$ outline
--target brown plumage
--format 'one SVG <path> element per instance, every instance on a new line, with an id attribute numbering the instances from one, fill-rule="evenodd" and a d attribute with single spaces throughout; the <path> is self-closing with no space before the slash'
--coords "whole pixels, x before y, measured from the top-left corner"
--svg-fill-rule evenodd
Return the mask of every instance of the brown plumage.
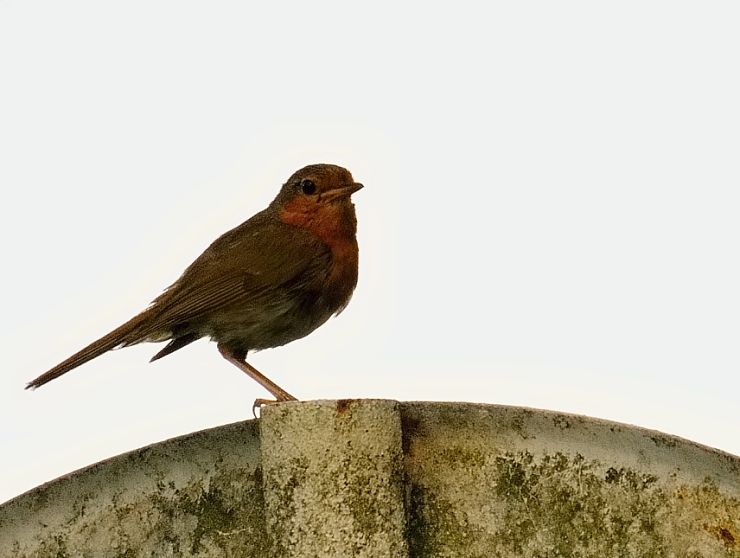
<path id="1" fill-rule="evenodd" d="M 217 239 L 189 266 L 178 280 L 153 301 L 146 310 L 30 382 L 26 388 L 36 388 L 114 348 L 149 341 L 170 341 L 151 360 L 156 360 L 202 337 L 209 337 L 216 342 L 223 356 L 259 382 L 278 400 L 295 399 L 244 361 L 248 352 L 282 345 L 306 336 L 347 305 L 357 282 L 358 253 L 355 210 L 349 196 L 361 188 L 346 169 L 334 165 L 320 164 L 307 166 L 293 174 L 267 208 Z"/>

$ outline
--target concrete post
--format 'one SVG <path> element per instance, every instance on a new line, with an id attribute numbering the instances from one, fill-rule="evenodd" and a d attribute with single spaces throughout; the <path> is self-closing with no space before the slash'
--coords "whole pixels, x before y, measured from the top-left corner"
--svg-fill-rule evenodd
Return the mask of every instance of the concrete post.
<path id="1" fill-rule="evenodd" d="M 287 403 L 264 408 L 260 423 L 261 428 L 266 528 L 271 539 L 273 556 L 290 557 L 354 558 L 377 557 L 404 558 L 408 556 L 405 528 L 403 460 L 399 403 L 385 400 L 341 400 Z"/>

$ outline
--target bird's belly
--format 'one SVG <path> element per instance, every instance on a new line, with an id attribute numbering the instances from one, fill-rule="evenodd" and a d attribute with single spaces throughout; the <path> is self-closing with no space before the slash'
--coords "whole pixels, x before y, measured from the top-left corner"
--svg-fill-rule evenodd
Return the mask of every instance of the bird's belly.
<path id="1" fill-rule="evenodd" d="M 215 341 L 246 351 L 253 351 L 280 346 L 301 338 L 309 334 L 329 319 L 333 312 L 330 308 L 323 306 L 315 296 L 313 301 L 307 296 L 305 300 L 296 300 L 268 308 L 235 308 L 229 311 L 223 311 L 209 321 L 209 331 L 205 332 Z"/>

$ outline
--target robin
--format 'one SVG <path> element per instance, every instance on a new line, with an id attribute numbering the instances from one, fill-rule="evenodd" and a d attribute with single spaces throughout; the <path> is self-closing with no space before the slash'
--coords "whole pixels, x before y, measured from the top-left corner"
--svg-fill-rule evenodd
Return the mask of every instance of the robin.
<path id="1" fill-rule="evenodd" d="M 336 165 L 317 164 L 302 168 L 291 176 L 268 207 L 214 241 L 184 272 L 179 279 L 154 300 L 147 309 L 27 384 L 26 388 L 37 388 L 112 349 L 147 342 L 170 341 L 150 361 L 155 361 L 205 336 L 215 341 L 222 356 L 258 382 L 278 401 L 297 400 L 245 361 L 249 352 L 283 345 L 307 335 L 346 307 L 355 288 L 358 276 L 358 251 L 355 209 L 350 196 L 364 186 L 354 181 L 349 171 Z M 255 406 L 268 401 L 256 400 Z"/>

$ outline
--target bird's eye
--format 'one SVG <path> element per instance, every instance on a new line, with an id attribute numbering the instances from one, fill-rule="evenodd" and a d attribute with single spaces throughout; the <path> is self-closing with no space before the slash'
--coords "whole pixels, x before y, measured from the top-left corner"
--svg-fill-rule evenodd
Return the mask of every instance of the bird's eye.
<path id="1" fill-rule="evenodd" d="M 316 193 L 316 186 L 314 182 L 308 179 L 303 179 L 300 184 L 301 190 L 304 194 L 309 195 Z"/>

